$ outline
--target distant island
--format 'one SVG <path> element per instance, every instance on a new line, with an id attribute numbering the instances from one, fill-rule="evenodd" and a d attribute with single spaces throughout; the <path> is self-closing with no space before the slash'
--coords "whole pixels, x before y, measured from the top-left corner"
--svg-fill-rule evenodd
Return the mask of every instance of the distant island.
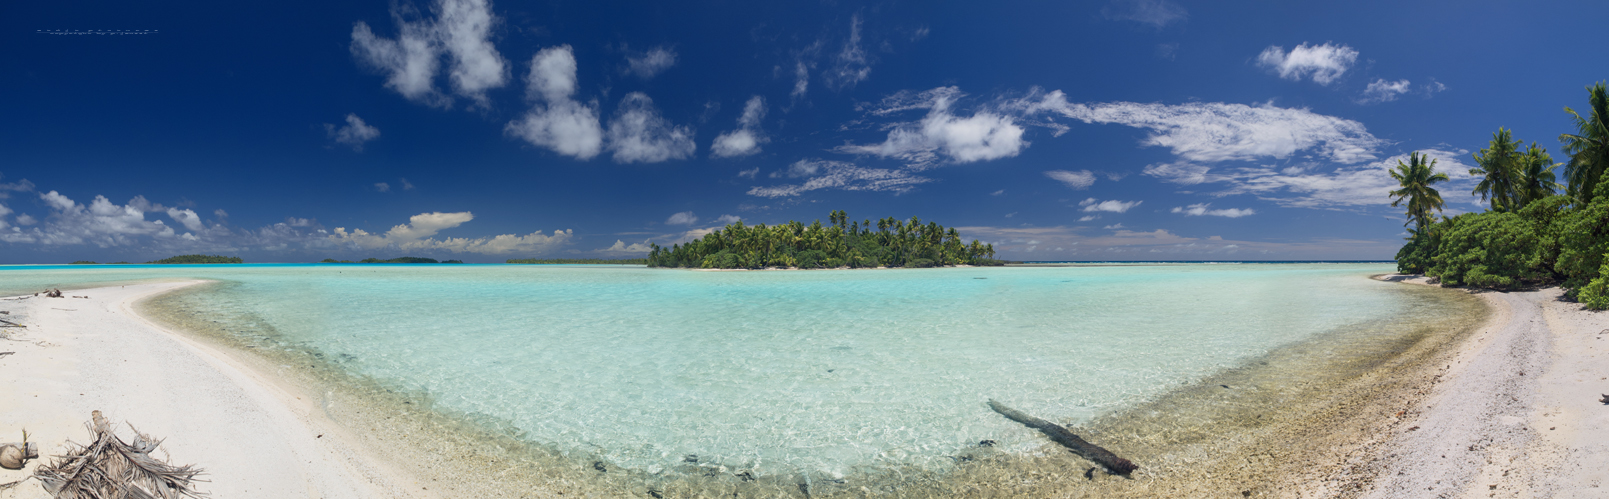
<path id="1" fill-rule="evenodd" d="M 323 260 L 317 263 L 340 263 L 349 264 L 353 263 L 366 264 L 374 263 L 385 264 L 460 264 L 465 263 L 460 260 L 453 260 L 439 261 L 431 258 L 415 257 L 404 257 L 383 260 L 375 258 L 368 258 L 358 261 L 327 259 Z"/>
<path id="2" fill-rule="evenodd" d="M 627 265 L 647 265 L 649 260 L 645 258 L 627 259 L 545 259 L 528 258 L 530 259 L 510 259 L 505 262 L 508 264 L 604 264 Z"/>
<path id="3" fill-rule="evenodd" d="M 239 264 L 244 263 L 242 259 L 238 257 L 229 257 L 213 255 L 207 255 L 194 254 L 190 255 L 181 255 L 153 261 L 145 262 L 148 264 Z"/>
<path id="4" fill-rule="evenodd" d="M 995 259 L 993 246 L 976 240 L 964 244 L 957 231 L 932 222 L 924 223 L 917 217 L 904 221 L 889 217 L 873 221 L 851 222 L 846 212 L 834 209 L 829 215 L 831 226 L 823 226 L 818 220 L 809 225 L 794 221 L 773 226 L 761 225 L 747 226 L 739 221 L 716 230 L 701 238 L 668 248 L 652 245 L 647 264 L 652 267 L 724 269 L 796 268 L 800 269 L 897 267 L 916 268 L 961 265 L 1004 265 Z"/>

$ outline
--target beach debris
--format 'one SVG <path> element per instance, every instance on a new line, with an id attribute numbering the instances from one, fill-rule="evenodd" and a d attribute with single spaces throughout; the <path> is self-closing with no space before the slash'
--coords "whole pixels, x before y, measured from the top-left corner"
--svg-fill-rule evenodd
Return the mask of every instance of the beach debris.
<path id="1" fill-rule="evenodd" d="M 1067 447 L 1080 456 L 1103 467 L 1111 474 L 1126 476 L 1140 467 L 1126 459 L 1122 458 L 1103 448 L 1088 442 L 1060 425 L 1031 416 L 989 399 L 988 404 L 991 409 L 1012 420 L 1039 430 L 1054 441 Z"/>
<path id="2" fill-rule="evenodd" d="M 4 352 L 0 352 L 0 358 L 2 358 L 6 356 L 15 354 L 17 352 L 11 351 L 8 351 Z"/>
<path id="3" fill-rule="evenodd" d="M 0 469 L 21 470 L 29 459 L 35 459 L 39 457 L 37 443 L 27 441 L 27 432 L 23 431 L 23 442 L 14 442 L 0 443 Z"/>
<path id="4" fill-rule="evenodd" d="M 1609 394 L 1602 394 L 1602 397 L 1600 401 L 1601 402 L 1606 405 L 1609 405 Z"/>
<path id="5" fill-rule="evenodd" d="M 114 433 L 111 423 L 98 410 L 92 412 L 91 422 L 86 425 L 95 437 L 89 445 L 81 446 L 69 442 L 67 452 L 35 470 L 34 475 L 53 498 L 61 499 L 124 498 L 177 499 L 183 497 L 204 497 L 193 486 L 202 470 L 191 465 L 173 466 L 150 455 L 162 442 L 140 432 L 131 425 L 136 437 L 130 442 L 126 442 Z"/>
<path id="6" fill-rule="evenodd" d="M 3 319 L 0 319 L 0 327 L 12 327 L 25 328 L 28 326 L 23 325 Z"/>
<path id="7" fill-rule="evenodd" d="M 62 293 L 59 289 L 54 289 L 52 290 L 47 290 L 43 292 L 45 297 L 58 298 L 62 298 L 64 297 Z"/>

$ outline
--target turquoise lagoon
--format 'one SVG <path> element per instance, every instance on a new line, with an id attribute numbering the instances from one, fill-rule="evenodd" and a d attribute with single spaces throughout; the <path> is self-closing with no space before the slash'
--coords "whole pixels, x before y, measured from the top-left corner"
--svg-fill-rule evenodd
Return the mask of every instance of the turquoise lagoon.
<path id="1" fill-rule="evenodd" d="M 761 474 L 799 473 L 838 476 L 891 465 L 942 469 L 959 450 L 990 439 L 1007 452 L 1032 452 L 1043 437 L 990 411 L 983 402 L 991 398 L 1047 419 L 1074 424 L 1145 402 L 1288 345 L 1323 337 L 1378 329 L 1439 310 L 1436 295 L 1366 278 L 1394 270 L 1391 263 L 1364 264 L 1212 264 L 808 271 L 705 272 L 610 266 L 421 265 L 15 266 L 0 268 L 0 294 L 168 278 L 203 278 L 220 282 L 177 306 L 203 320 L 237 321 L 218 326 L 244 341 L 314 352 L 341 368 L 396 390 L 426 395 L 446 413 L 494 421 L 531 443 L 652 473 L 670 469 L 689 455 Z"/>

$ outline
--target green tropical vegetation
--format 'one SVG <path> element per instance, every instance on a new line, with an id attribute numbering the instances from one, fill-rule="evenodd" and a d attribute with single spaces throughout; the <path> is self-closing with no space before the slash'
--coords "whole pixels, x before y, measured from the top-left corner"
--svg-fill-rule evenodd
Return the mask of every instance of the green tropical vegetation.
<path id="1" fill-rule="evenodd" d="M 648 259 L 644 258 L 604 259 L 545 259 L 529 258 L 527 259 L 510 259 L 505 262 L 509 264 L 607 264 L 630 265 L 648 265 Z"/>
<path id="2" fill-rule="evenodd" d="M 830 226 L 823 226 L 819 220 L 809 225 L 796 221 L 770 226 L 763 224 L 748 226 L 739 221 L 692 241 L 665 249 L 654 244 L 647 259 L 649 267 L 713 268 L 726 269 L 787 268 L 814 269 L 824 268 L 929 267 L 952 265 L 998 265 L 992 245 L 975 240 L 964 244 L 957 230 L 913 217 L 907 221 L 890 218 L 852 222 L 845 211 L 835 210 L 829 213 Z"/>
<path id="3" fill-rule="evenodd" d="M 153 261 L 145 262 L 149 264 L 237 264 L 244 263 L 242 259 L 238 257 L 229 257 L 213 255 L 207 255 L 194 254 L 190 255 L 181 255 Z"/>
<path id="4" fill-rule="evenodd" d="M 368 258 L 358 261 L 327 259 L 323 260 L 317 263 L 355 263 L 410 264 L 462 264 L 462 260 L 453 260 L 439 261 L 431 258 L 415 257 L 405 257 L 396 258 L 383 260 L 375 258 Z"/>
<path id="5" fill-rule="evenodd" d="M 1534 141 L 1526 151 L 1506 128 L 1495 132 L 1489 146 L 1473 155 L 1478 166 L 1469 172 L 1482 178 L 1472 193 L 1491 203 L 1489 211 L 1437 218 L 1429 211 L 1442 209 L 1441 196 L 1431 185 L 1447 179 L 1430 173 L 1435 162 L 1424 166 L 1411 155 L 1409 164 L 1400 163 L 1392 175 L 1402 187 L 1390 193 L 1396 206 L 1407 201 L 1406 216 L 1414 229 L 1397 255 L 1398 272 L 1420 273 L 1440 279 L 1443 285 L 1498 289 L 1522 289 L 1556 284 L 1566 288 L 1568 296 L 1595 310 L 1609 309 L 1609 181 L 1609 98 L 1605 94 L 1605 82 L 1588 87 L 1590 108 L 1586 116 L 1565 108 L 1575 119 L 1577 133 L 1560 135 L 1564 151 L 1570 156 L 1564 170 L 1564 185 L 1558 183 L 1554 171 L 1559 165 Z"/>

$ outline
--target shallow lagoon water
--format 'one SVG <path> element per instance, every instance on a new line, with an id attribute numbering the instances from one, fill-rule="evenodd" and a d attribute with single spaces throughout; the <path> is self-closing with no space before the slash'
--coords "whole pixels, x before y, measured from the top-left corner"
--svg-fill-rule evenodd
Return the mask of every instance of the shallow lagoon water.
<path id="1" fill-rule="evenodd" d="M 240 322 L 218 326 L 251 341 L 281 344 L 322 354 L 334 364 L 397 390 L 427 394 L 440 409 L 506 425 L 533 443 L 656 474 L 684 462 L 687 456 L 763 474 L 805 473 L 832 476 L 892 466 L 945 467 L 956 452 L 986 439 L 1008 452 L 1029 452 L 1041 446 L 1043 438 L 993 413 L 982 402 L 991 398 L 1053 421 L 1076 424 L 1138 404 L 1286 345 L 1392 321 L 1431 308 L 1427 295 L 1365 278 L 1392 270 L 1390 264 L 1196 265 L 765 272 L 699 272 L 604 266 L 478 266 L 292 265 L 131 268 L 8 268 L 0 271 L 0 289 L 9 294 L 51 285 L 172 277 L 201 277 L 226 283 L 172 306 Z"/>

